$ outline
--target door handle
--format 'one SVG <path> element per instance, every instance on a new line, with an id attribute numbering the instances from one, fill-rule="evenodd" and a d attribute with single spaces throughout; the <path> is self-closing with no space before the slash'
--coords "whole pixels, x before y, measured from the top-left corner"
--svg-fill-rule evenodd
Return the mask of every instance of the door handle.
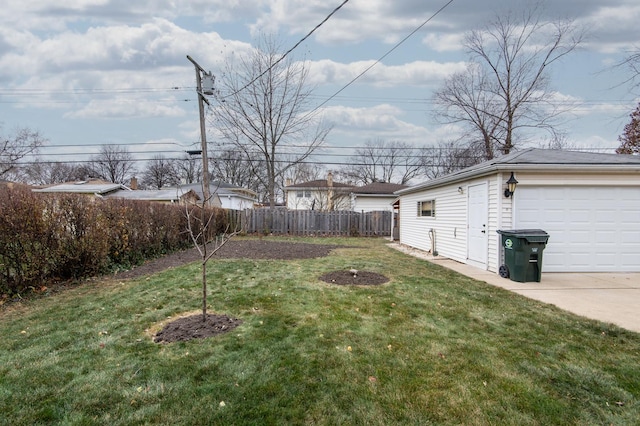
<path id="1" fill-rule="evenodd" d="M 486 229 L 484 228 L 486 228 L 486 224 L 483 224 L 483 230 L 480 232 L 485 233 L 486 233 Z"/>

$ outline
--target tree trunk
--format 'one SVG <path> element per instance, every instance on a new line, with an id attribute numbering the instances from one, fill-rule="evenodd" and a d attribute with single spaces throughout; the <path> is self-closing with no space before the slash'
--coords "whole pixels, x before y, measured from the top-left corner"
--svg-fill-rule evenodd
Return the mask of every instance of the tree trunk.
<path id="1" fill-rule="evenodd" d="M 206 321 L 207 309 L 207 283 L 206 274 L 207 270 L 206 265 L 206 260 L 202 262 L 202 290 L 203 294 L 202 299 L 203 303 L 202 308 L 202 321 L 204 322 Z"/>

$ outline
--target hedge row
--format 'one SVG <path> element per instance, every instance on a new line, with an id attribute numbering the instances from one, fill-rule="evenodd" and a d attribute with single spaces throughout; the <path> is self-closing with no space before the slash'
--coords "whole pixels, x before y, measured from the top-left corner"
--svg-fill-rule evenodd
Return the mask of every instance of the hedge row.
<path id="1" fill-rule="evenodd" d="M 126 200 L 104 199 L 73 194 L 34 194 L 29 188 L 1 186 L 0 191 L 0 294 L 11 295 L 52 285 L 57 281 L 94 276 L 140 264 L 146 259 L 194 246 L 187 228 L 187 214 L 184 206 Z M 226 227 L 224 211 L 217 209 L 209 234 L 214 235 L 224 231 Z M 200 209 L 192 207 L 191 217 L 192 229 L 197 230 L 199 225 Z"/>

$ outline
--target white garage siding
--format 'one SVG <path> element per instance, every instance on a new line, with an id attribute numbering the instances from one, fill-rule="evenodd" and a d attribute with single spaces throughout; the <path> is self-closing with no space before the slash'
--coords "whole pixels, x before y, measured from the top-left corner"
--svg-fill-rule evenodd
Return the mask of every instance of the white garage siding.
<path id="1" fill-rule="evenodd" d="M 463 262 L 466 260 L 467 221 L 466 208 L 466 194 L 460 194 L 457 189 L 459 185 L 447 186 L 405 195 L 400 199 L 400 243 L 408 245 L 426 251 L 431 251 L 431 241 L 429 232 L 430 228 L 435 230 L 436 249 L 439 255 Z M 417 202 L 435 200 L 435 217 L 418 217 L 417 212 Z"/>
<path id="2" fill-rule="evenodd" d="M 551 235 L 543 256 L 543 272 L 640 272 L 640 260 L 637 255 L 640 251 L 640 187 L 608 186 L 538 186 L 534 187 L 518 187 L 515 196 L 515 229 L 541 228 Z"/>
<path id="3" fill-rule="evenodd" d="M 498 273 L 499 264 L 502 264 L 500 257 L 501 254 L 500 249 L 501 244 L 499 236 L 496 231 L 510 225 L 510 222 L 505 222 L 505 216 L 504 212 L 509 212 L 508 217 L 511 217 L 511 200 L 503 198 L 503 186 L 502 182 L 507 181 L 500 172 L 499 174 L 489 177 L 489 186 L 488 191 L 489 195 L 488 200 L 488 259 L 487 270 Z"/>
<path id="4" fill-rule="evenodd" d="M 484 177 L 459 184 L 455 184 L 404 195 L 400 198 L 400 243 L 408 245 L 426 251 L 431 251 L 430 229 L 435 229 L 436 247 L 438 254 L 466 264 L 468 253 L 468 187 L 481 183 L 488 183 L 488 219 L 487 228 L 488 242 L 487 269 L 497 271 L 499 251 L 499 243 L 496 231 L 498 227 L 498 212 L 502 205 L 496 200 L 495 193 L 501 188 L 498 177 Z M 436 199 L 436 217 L 417 217 L 417 202 L 426 201 Z M 462 187 L 462 193 L 457 189 Z"/>

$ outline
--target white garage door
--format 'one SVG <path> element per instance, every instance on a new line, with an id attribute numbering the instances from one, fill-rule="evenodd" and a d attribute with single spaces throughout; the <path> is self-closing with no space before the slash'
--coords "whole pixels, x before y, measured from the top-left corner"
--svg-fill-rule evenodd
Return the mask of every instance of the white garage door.
<path id="1" fill-rule="evenodd" d="M 551 234 L 543 255 L 543 272 L 640 272 L 640 187 L 547 187 L 531 188 L 519 187 L 514 194 L 515 227 L 521 229 L 540 228 Z"/>

